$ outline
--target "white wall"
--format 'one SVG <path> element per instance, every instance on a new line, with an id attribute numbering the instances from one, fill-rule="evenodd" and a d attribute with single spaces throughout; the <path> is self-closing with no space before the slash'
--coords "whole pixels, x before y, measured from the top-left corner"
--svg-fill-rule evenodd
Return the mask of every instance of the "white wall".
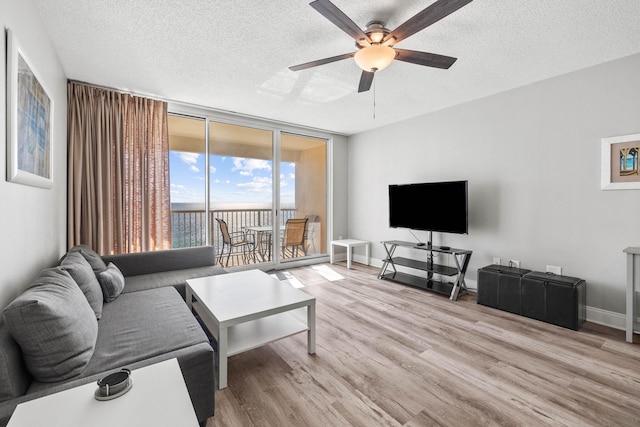
<path id="1" fill-rule="evenodd" d="M 31 0 L 3 0 L 0 4 L 0 26 L 2 30 L 2 66 L 0 72 L 0 132 L 2 144 L 0 148 L 0 241 L 0 308 L 6 306 L 43 268 L 53 265 L 66 249 L 66 90 L 66 77 L 47 35 L 42 22 Z M 6 56 L 6 28 L 10 28 L 21 44 L 28 58 L 47 85 L 54 103 L 53 145 L 54 165 L 53 173 L 54 189 L 44 189 L 6 182 L 6 85 L 6 69 L 4 65 Z"/>
<path id="2" fill-rule="evenodd" d="M 332 159 L 331 171 L 332 199 L 332 224 L 330 240 L 335 240 L 342 236 L 346 238 L 348 234 L 348 156 L 349 149 L 347 137 L 339 135 L 334 135 L 333 140 L 331 157 Z M 330 251 L 331 247 L 327 247 L 327 251 Z"/>
<path id="3" fill-rule="evenodd" d="M 349 142 L 349 235 L 372 242 L 372 256 L 379 261 L 385 255 L 380 241 L 387 239 L 415 240 L 408 231 L 388 228 L 387 184 L 449 180 L 469 180 L 469 235 L 434 234 L 434 243 L 474 250 L 467 277 L 474 288 L 478 268 L 492 263 L 492 257 L 521 260 L 523 268 L 543 271 L 548 264 L 561 266 L 565 275 L 586 279 L 588 314 L 591 320 L 619 327 L 625 308 L 626 259 L 622 251 L 626 246 L 640 246 L 640 190 L 600 191 L 601 138 L 640 132 L 640 54 L 576 72 L 385 127 L 352 136 Z M 415 232 L 420 239 L 426 239 L 426 232 Z M 427 209 L 444 208 L 427 205 Z"/>

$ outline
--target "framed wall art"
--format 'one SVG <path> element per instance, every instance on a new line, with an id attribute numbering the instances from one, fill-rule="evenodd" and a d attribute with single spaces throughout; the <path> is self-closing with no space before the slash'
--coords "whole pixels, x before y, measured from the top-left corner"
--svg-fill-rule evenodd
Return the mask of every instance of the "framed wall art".
<path id="1" fill-rule="evenodd" d="M 640 134 L 631 134 L 622 136 L 603 138 L 601 148 L 601 189 L 606 190 L 635 189 L 640 189 L 639 153 L 640 149 Z"/>
<path id="2" fill-rule="evenodd" d="M 29 59 L 12 31 L 7 28 L 7 80 L 6 84 L 7 92 L 7 181 L 45 188 L 53 187 L 53 101 L 50 96 L 45 83 Z"/>

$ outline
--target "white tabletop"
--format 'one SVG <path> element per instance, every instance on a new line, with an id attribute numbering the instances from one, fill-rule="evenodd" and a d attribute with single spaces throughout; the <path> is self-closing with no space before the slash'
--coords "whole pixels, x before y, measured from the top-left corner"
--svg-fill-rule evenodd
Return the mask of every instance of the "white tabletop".
<path id="1" fill-rule="evenodd" d="M 198 427 L 198 423 L 177 359 L 172 359 L 156 364 L 133 370 L 131 376 L 133 383 L 131 390 L 116 399 L 105 401 L 97 401 L 93 395 L 98 385 L 94 382 L 19 404 L 6 427 L 115 427 L 132 427 L 149 426 L 160 427 L 191 426 Z"/>
<path id="2" fill-rule="evenodd" d="M 227 326 L 260 317 L 272 311 L 280 312 L 285 310 L 307 305 L 314 297 L 279 281 L 263 271 L 256 269 L 188 280 L 187 282 L 193 291 L 211 312 L 222 326 Z"/>
<path id="3" fill-rule="evenodd" d="M 332 246 L 333 245 L 346 246 L 351 246 L 368 245 L 369 241 L 360 240 L 356 239 L 343 239 L 339 240 L 335 240 L 331 241 Z"/>
<path id="4" fill-rule="evenodd" d="M 262 226 L 249 226 L 243 227 L 247 230 L 250 230 L 260 232 L 270 232 L 274 229 L 272 225 L 264 225 Z M 283 225 L 279 225 L 279 229 L 282 230 L 286 227 Z"/>

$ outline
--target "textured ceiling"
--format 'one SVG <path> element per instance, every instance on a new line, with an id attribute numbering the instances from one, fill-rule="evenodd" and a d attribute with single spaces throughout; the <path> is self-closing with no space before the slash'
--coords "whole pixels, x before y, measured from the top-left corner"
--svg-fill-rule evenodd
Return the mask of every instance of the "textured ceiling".
<path id="1" fill-rule="evenodd" d="M 146 95 L 346 134 L 353 134 L 640 52 L 640 0 L 477 0 L 396 45 L 400 48 L 425 51 L 459 58 L 448 71 L 396 61 L 376 75 L 371 91 L 358 94 L 357 89 L 361 71 L 352 58 L 297 72 L 289 71 L 288 66 L 354 51 L 354 40 L 309 6 L 309 0 L 233 1 L 207 0 L 35 0 L 68 78 Z M 382 20 L 391 31 L 434 1 L 430 0 L 332 0 L 335 5 L 363 28 L 370 20 Z"/>

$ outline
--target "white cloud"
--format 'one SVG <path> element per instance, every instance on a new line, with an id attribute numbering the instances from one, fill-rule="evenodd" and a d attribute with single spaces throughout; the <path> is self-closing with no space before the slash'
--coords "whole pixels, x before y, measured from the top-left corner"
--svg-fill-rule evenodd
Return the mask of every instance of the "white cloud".
<path id="1" fill-rule="evenodd" d="M 265 177 L 254 177 L 253 180 L 245 183 L 240 183 L 236 186 L 250 192 L 264 192 L 266 191 L 271 192 L 272 188 L 272 182 L 271 178 Z"/>
<path id="2" fill-rule="evenodd" d="M 197 162 L 200 155 L 201 154 L 189 152 L 180 152 L 179 151 L 178 156 L 185 164 L 190 165 L 195 165 Z"/>
<path id="3" fill-rule="evenodd" d="M 271 167 L 270 162 L 266 160 L 256 159 L 237 158 L 233 158 L 233 165 L 232 171 L 238 171 L 243 176 L 248 176 L 253 175 L 254 170 L 265 170 L 270 171 Z"/>

